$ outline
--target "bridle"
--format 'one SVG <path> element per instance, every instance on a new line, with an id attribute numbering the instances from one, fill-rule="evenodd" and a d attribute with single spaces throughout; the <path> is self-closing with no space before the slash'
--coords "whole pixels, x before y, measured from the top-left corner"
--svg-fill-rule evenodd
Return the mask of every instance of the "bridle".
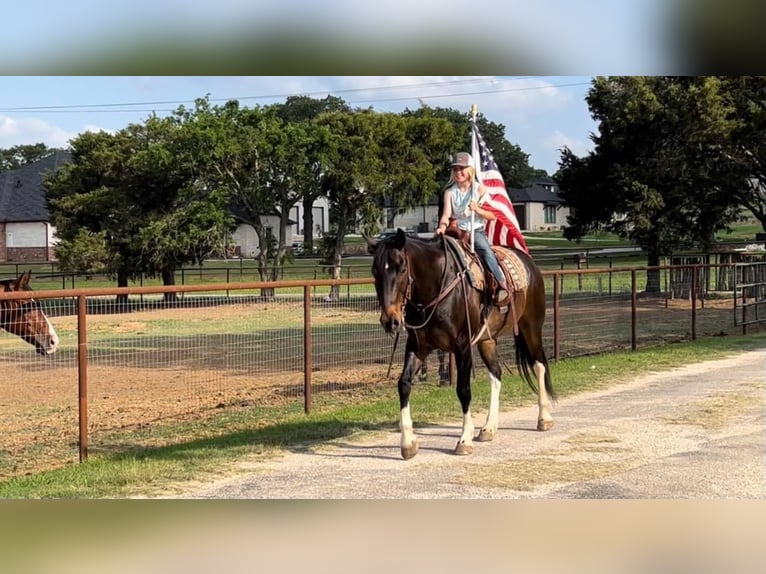
<path id="1" fill-rule="evenodd" d="M 449 284 L 446 284 L 447 280 L 448 263 L 445 259 L 445 263 L 440 282 L 440 290 L 436 297 L 428 303 L 424 305 L 418 303 L 411 300 L 414 281 L 411 271 L 412 266 L 410 259 L 410 255 L 407 251 L 405 246 L 402 250 L 405 256 L 407 280 L 402 299 L 401 310 L 405 328 L 417 330 L 423 328 L 429 323 L 435 312 L 440 302 L 444 300 L 457 285 L 465 279 L 466 269 L 460 270 Z M 430 309 L 430 312 L 422 323 L 418 325 L 409 324 L 406 320 L 406 306 L 409 301 L 413 306 L 417 307 L 419 311 L 424 312 Z M 446 247 L 442 236 L 442 245 L 445 246 L 445 258 L 450 254 Z"/>

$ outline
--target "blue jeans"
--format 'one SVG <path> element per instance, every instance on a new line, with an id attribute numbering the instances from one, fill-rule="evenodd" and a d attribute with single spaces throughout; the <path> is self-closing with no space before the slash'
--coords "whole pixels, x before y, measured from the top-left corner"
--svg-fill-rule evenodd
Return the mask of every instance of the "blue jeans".
<path id="1" fill-rule="evenodd" d="M 474 232 L 474 248 L 484 262 L 487 267 L 497 280 L 499 284 L 504 284 L 506 280 L 493 251 L 492 250 L 485 232 L 484 229 L 476 229 Z"/>

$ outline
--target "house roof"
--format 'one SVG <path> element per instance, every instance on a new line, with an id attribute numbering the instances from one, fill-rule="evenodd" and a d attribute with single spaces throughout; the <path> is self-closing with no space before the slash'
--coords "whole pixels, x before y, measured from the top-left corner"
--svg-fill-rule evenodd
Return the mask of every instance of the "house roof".
<path id="1" fill-rule="evenodd" d="M 0 222 L 46 222 L 50 219 L 43 185 L 43 177 L 46 172 L 55 171 L 63 165 L 71 160 L 71 153 L 56 149 L 53 153 L 39 160 L 16 169 L 0 173 Z"/>
<path id="2" fill-rule="evenodd" d="M 514 203 L 542 203 L 546 205 L 559 205 L 563 203 L 563 199 L 559 196 L 558 189 L 553 180 L 533 184 L 533 185 L 523 188 L 512 188 L 508 189 L 509 196 Z"/>

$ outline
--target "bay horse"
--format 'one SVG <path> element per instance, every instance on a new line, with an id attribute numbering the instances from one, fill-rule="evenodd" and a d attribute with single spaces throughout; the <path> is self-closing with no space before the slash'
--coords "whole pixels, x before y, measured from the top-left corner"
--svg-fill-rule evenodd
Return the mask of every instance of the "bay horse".
<path id="1" fill-rule="evenodd" d="M 7 299 L 0 299 L 0 328 L 21 338 L 28 343 L 34 346 L 37 353 L 43 355 L 50 355 L 56 352 L 59 342 L 58 336 L 54 328 L 38 302 L 31 295 L 27 298 L 11 300 Z M 31 275 L 31 270 L 14 279 L 0 280 L 0 292 L 28 292 L 32 290 L 29 286 Z"/>
<path id="2" fill-rule="evenodd" d="M 454 354 L 457 373 L 456 392 L 462 408 L 463 420 L 462 431 L 454 452 L 460 456 L 473 453 L 474 426 L 470 409 L 474 343 L 489 372 L 491 389 L 489 409 L 485 423 L 476 437 L 476 441 L 491 441 L 497 433 L 502 370 L 497 355 L 497 339 L 509 333 L 514 333 L 516 362 L 521 375 L 538 396 L 538 430 L 549 430 L 553 424 L 548 401 L 556 399 L 543 346 L 542 330 L 545 317 L 545 284 L 539 269 L 527 254 L 510 248 L 493 247 L 510 282 L 512 294 L 505 307 L 497 307 L 485 289 L 479 288 L 484 271 L 471 273 L 479 263 L 452 239 L 444 236 L 427 239 L 409 236 L 400 229 L 397 234 L 377 243 L 372 265 L 375 288 L 381 311 L 380 322 L 386 332 L 392 334 L 404 329 L 407 333 L 403 370 L 398 380 L 400 411 L 401 455 L 406 460 L 416 455 L 419 447 L 413 428 L 409 402 L 413 377 L 429 354 L 436 349 Z M 512 259 L 518 270 L 511 275 L 508 267 Z"/>

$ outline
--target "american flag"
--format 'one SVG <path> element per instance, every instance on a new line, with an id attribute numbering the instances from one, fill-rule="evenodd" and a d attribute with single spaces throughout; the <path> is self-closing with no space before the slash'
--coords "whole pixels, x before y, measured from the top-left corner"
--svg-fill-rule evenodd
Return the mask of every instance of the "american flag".
<path id="1" fill-rule="evenodd" d="M 474 159 L 477 178 L 487 189 L 489 196 L 482 207 L 495 213 L 496 219 L 486 223 L 485 230 L 491 244 L 512 247 L 530 254 L 524 239 L 511 201 L 509 197 L 502 177 L 492 155 L 479 131 L 478 126 L 472 121 L 473 136 L 472 141 L 472 154 Z"/>

